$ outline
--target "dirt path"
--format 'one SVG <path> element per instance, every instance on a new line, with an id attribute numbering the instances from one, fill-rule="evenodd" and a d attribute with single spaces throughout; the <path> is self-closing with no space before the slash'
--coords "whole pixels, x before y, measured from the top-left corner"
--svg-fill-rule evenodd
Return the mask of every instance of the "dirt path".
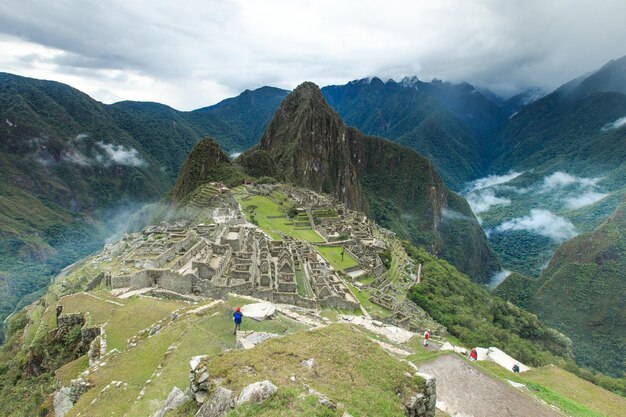
<path id="1" fill-rule="evenodd" d="M 464 359 L 455 355 L 444 355 L 430 362 L 418 365 L 420 371 L 436 376 L 437 394 L 437 405 L 453 417 L 496 417 L 557 417 L 561 415 L 530 395 L 510 386 L 505 382 L 486 375 L 472 366 Z"/>

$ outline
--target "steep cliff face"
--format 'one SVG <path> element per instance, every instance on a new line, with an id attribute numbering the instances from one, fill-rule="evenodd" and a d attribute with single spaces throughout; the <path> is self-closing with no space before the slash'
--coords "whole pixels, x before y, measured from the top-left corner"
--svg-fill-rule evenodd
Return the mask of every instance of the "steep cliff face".
<path id="1" fill-rule="evenodd" d="M 333 195 L 352 209 L 364 211 L 374 218 L 378 223 L 395 231 L 401 236 L 426 247 L 434 253 L 444 257 L 479 282 L 485 282 L 498 267 L 498 260 L 489 246 L 482 230 L 465 201 L 446 188 L 441 178 L 429 161 L 411 150 L 378 138 L 364 135 L 360 131 L 345 126 L 338 114 L 329 107 L 316 84 L 306 82 L 294 90 L 282 103 L 257 146 L 241 156 L 242 165 L 250 175 L 260 176 L 263 166 L 270 166 L 264 158 L 256 164 L 254 155 L 270 156 L 284 179 L 294 184 Z M 454 216 L 444 216 L 451 209 Z"/>
<path id="2" fill-rule="evenodd" d="M 547 267 L 542 273 L 528 307 L 547 323 L 561 331 L 571 338 L 574 343 L 574 351 L 580 363 L 615 376 L 622 375 L 626 368 L 624 361 L 626 354 L 626 310 L 625 306 L 626 280 L 626 199 L 605 222 L 592 232 L 580 235 L 564 243 L 558 248 Z"/>
<path id="3" fill-rule="evenodd" d="M 334 195 L 354 210 L 364 210 L 364 200 L 355 163 L 355 142 L 360 139 L 357 132 L 347 130 L 338 116 L 326 103 L 318 87 L 311 83 L 304 83 L 284 100 L 261 138 L 258 148 L 267 152 L 272 156 L 284 177 L 295 184 Z"/>

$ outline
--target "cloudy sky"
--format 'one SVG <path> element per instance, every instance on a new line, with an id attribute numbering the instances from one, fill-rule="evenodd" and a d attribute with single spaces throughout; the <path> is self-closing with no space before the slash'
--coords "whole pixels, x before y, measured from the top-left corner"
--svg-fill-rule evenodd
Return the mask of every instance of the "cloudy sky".
<path id="1" fill-rule="evenodd" d="M 423 80 L 438 78 L 454 82 L 465 81 L 490 88 L 503 95 L 509 95 L 529 87 L 538 87 L 548 90 L 626 54 L 626 2 L 622 0 L 549 0 L 493 0 L 325 1 L 274 0 L 192 1 L 85 0 L 63 1 L 2 0 L 0 6 L 0 71 L 65 82 L 106 103 L 127 99 L 157 101 L 185 110 L 206 106 L 245 90 L 270 85 L 290 89 L 307 79 L 322 85 L 337 84 L 370 76 L 399 79 L 406 75 L 416 75 Z"/>

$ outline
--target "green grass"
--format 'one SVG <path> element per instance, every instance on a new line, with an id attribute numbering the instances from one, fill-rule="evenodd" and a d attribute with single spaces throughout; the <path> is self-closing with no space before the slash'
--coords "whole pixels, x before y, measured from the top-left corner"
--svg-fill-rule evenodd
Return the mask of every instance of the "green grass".
<path id="1" fill-rule="evenodd" d="M 66 416 L 72 417 L 78 414 L 99 416 L 122 415 L 131 407 L 135 399 L 162 360 L 169 346 L 180 338 L 182 334 L 184 323 L 180 322 L 161 331 L 158 337 L 147 339 L 137 347 L 110 358 L 106 366 L 102 367 L 96 372 L 92 372 L 88 378 L 96 385 L 82 395 L 79 400 Z M 103 392 L 100 392 L 112 381 L 122 381 L 128 385 L 117 388 L 112 387 Z M 97 398 L 96 403 L 91 402 Z"/>
<path id="2" fill-rule="evenodd" d="M 178 320 L 165 327 L 151 338 L 141 340 L 136 347 L 122 352 L 107 359 L 107 365 L 91 374 L 89 378 L 97 385 L 77 403 L 76 412 L 80 412 L 84 415 L 116 415 L 141 416 L 150 415 L 159 409 L 160 405 L 175 385 L 184 391 L 188 385 L 189 361 L 192 356 L 201 355 L 216 356 L 226 349 L 234 349 L 236 340 L 232 333 L 232 311 L 236 306 L 245 304 L 244 300 L 238 297 L 233 297 L 225 304 L 218 304 L 200 316 L 182 314 Z M 307 330 L 308 327 L 279 314 L 275 319 L 259 322 L 245 319 L 241 330 L 263 331 L 280 334 L 286 334 Z M 82 358 L 61 368 L 58 378 L 64 381 L 75 378 L 83 368 Z M 112 380 L 123 381 L 129 385 L 118 388 L 110 388 L 102 394 L 98 394 Z M 144 396 L 135 403 L 136 398 L 143 388 Z M 169 355 L 165 353 L 170 345 L 176 346 Z M 90 403 L 97 397 L 96 403 Z"/>
<path id="3" fill-rule="evenodd" d="M 297 292 L 299 296 L 306 298 L 310 298 L 313 296 L 312 295 L 305 284 L 304 279 L 305 279 L 304 272 L 301 270 L 296 270 L 295 273 L 296 280 L 297 286 Z"/>
<path id="4" fill-rule="evenodd" d="M 357 298 L 359 302 L 365 309 L 369 314 L 382 318 L 388 317 L 392 313 L 387 309 L 371 302 L 369 292 L 360 290 L 349 283 L 346 283 L 353 293 Z"/>
<path id="5" fill-rule="evenodd" d="M 352 310 L 348 310 L 336 308 L 325 307 L 321 309 L 320 315 L 331 320 L 331 321 L 336 322 L 339 320 L 339 315 L 355 315 L 359 316 L 363 314 L 360 309 Z"/>
<path id="6" fill-rule="evenodd" d="M 626 400 L 620 397 L 556 367 L 551 366 L 540 368 L 516 375 L 493 362 L 488 361 L 472 362 L 472 365 L 489 374 L 501 379 L 510 380 L 526 385 L 531 394 L 551 405 L 557 407 L 569 416 L 576 417 L 609 417 L 621 415 L 626 405 Z"/>
<path id="7" fill-rule="evenodd" d="M 325 240 L 310 227 L 304 228 L 294 226 L 292 220 L 288 218 L 285 211 L 289 207 L 286 203 L 281 206 L 271 199 L 267 197 L 254 195 L 248 196 L 240 192 L 232 193 L 243 208 L 247 218 L 250 222 L 254 219 L 263 230 L 275 240 L 282 240 L 281 233 L 298 239 L 310 242 L 322 242 Z"/>
<path id="8" fill-rule="evenodd" d="M 63 307 L 63 314 L 80 313 L 89 312 L 89 325 L 101 325 L 107 322 L 111 317 L 114 311 L 120 308 L 118 305 L 97 299 L 85 293 L 79 293 L 68 296 L 62 298 L 59 302 Z"/>
<path id="9" fill-rule="evenodd" d="M 251 382 L 268 379 L 279 387 L 279 393 L 274 400 L 254 409 L 255 415 L 244 410 L 242 415 L 280 416 L 299 415 L 292 411 L 301 408 L 309 411 L 311 406 L 302 403 L 310 400 L 306 398 L 292 398 L 291 390 L 302 391 L 302 382 L 307 384 L 337 402 L 344 404 L 351 415 L 404 416 L 403 401 L 416 392 L 424 382 L 418 378 L 406 378 L 405 372 L 411 372 L 410 367 L 389 355 L 368 339 L 366 335 L 347 325 L 334 325 L 311 332 L 300 332 L 284 338 L 270 340 L 252 350 L 228 352 L 215 358 L 208 362 L 208 371 L 210 375 L 223 378 L 236 392 Z M 303 367 L 300 363 L 309 358 L 316 359 L 312 370 Z M 243 368 L 255 370 L 252 372 L 240 372 Z M 338 411 L 333 414 L 317 414 L 311 415 L 341 415 Z M 297 381 L 290 380 L 293 375 Z"/>
<path id="10" fill-rule="evenodd" d="M 352 267 L 359 265 L 356 259 L 353 258 L 343 247 L 339 246 L 317 246 L 316 244 L 315 248 L 334 269 L 340 271 Z M 343 260 L 342 257 L 342 251 L 343 253 Z"/>
<path id="11" fill-rule="evenodd" d="M 539 368 L 521 374 L 522 379 L 538 384 L 544 385 L 561 395 L 580 403 L 594 411 L 610 416 L 616 416 L 622 413 L 626 410 L 626 398 L 620 396 L 608 391 L 558 367 L 552 366 L 548 366 Z"/>
<path id="12" fill-rule="evenodd" d="M 127 340 L 141 330 L 150 326 L 159 320 L 168 317 L 171 312 L 188 304 L 179 301 L 165 300 L 147 298 L 133 298 L 122 308 L 116 310 L 112 313 L 110 321 L 106 327 L 108 346 L 109 349 L 116 349 L 122 350 L 126 348 Z"/>
<path id="13" fill-rule="evenodd" d="M 233 410 L 227 414 L 227 417 L 255 417 L 259 416 L 286 417 L 299 416 L 322 417 L 334 417 L 340 415 L 336 410 L 332 410 L 320 404 L 316 396 L 308 395 L 302 398 L 299 390 L 295 388 L 284 388 L 279 391 L 262 405 L 252 404 L 245 404 Z"/>
<path id="14" fill-rule="evenodd" d="M 150 326 L 161 319 L 167 318 L 172 311 L 186 306 L 188 304 L 178 301 L 149 298 L 133 298 L 126 300 L 116 299 L 102 291 L 98 291 L 93 294 L 103 299 L 98 299 L 84 293 L 73 294 L 62 298 L 60 302 L 64 308 L 63 313 L 88 313 L 89 325 L 101 325 L 106 323 L 105 329 L 107 337 L 108 349 L 117 349 L 122 350 L 126 349 L 127 340 L 141 330 Z M 107 299 L 123 305 L 121 306 L 105 301 Z"/>
<path id="15" fill-rule="evenodd" d="M 77 359 L 64 365 L 55 372 L 55 378 L 60 384 L 64 386 L 68 386 L 71 380 L 77 378 L 79 374 L 88 368 L 88 360 L 87 355 L 83 355 Z"/>

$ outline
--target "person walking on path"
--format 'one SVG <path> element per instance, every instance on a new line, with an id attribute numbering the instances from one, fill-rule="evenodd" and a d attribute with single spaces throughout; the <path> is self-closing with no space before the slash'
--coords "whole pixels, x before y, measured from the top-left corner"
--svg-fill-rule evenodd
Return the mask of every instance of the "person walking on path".
<path id="1" fill-rule="evenodd" d="M 428 344 L 430 337 L 430 329 L 427 329 L 424 333 L 424 339 L 423 344 L 425 347 L 429 345 Z"/>
<path id="2" fill-rule="evenodd" d="M 513 366 L 512 371 L 515 373 L 520 373 L 520 369 L 519 364 L 518 365 L 517 363 Z"/>
<path id="3" fill-rule="evenodd" d="M 234 326 L 233 335 L 235 335 L 237 331 L 239 331 L 243 316 L 243 314 L 241 311 L 240 307 L 237 307 L 235 312 L 233 314 Z"/>
<path id="4" fill-rule="evenodd" d="M 473 361 L 477 361 L 477 352 L 476 348 L 473 348 L 470 353 L 470 360 Z"/>

